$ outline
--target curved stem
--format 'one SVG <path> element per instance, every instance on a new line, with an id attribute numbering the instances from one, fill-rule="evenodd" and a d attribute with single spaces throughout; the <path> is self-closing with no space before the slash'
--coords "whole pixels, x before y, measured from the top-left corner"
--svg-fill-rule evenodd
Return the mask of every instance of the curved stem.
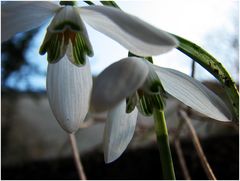
<path id="1" fill-rule="evenodd" d="M 85 175 L 83 167 L 81 162 L 80 157 L 77 146 L 75 137 L 74 133 L 70 134 L 69 135 L 70 141 L 72 148 L 74 159 L 77 169 L 79 177 L 82 180 L 87 180 L 86 175 Z"/>
<path id="2" fill-rule="evenodd" d="M 168 134 L 165 118 L 163 110 L 159 110 L 155 109 L 154 110 L 153 116 L 154 114 L 155 131 L 157 136 L 157 140 L 159 148 L 160 155 L 162 168 L 163 176 L 164 179 L 173 180 L 175 180 L 175 174 L 172 159 L 170 147 L 169 145 Z"/>
<path id="3" fill-rule="evenodd" d="M 186 162 L 184 158 L 183 152 L 181 146 L 181 144 L 179 138 L 176 138 L 174 141 L 175 148 L 176 150 L 176 154 L 178 155 L 179 163 L 181 167 L 181 169 L 183 173 L 185 180 L 191 180 L 190 174 L 187 168 Z"/>

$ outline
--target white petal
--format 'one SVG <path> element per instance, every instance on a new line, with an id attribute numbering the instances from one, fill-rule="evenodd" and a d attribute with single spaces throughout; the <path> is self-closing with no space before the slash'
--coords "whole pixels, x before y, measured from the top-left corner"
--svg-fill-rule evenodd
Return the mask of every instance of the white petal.
<path id="1" fill-rule="evenodd" d="M 104 158 L 106 163 L 109 163 L 117 159 L 123 152 L 124 151 L 131 140 L 133 136 L 136 124 L 138 112 L 136 108 L 132 112 L 128 114 L 124 111 L 126 111 L 126 101 L 124 100 L 109 112 L 104 132 Z"/>
<path id="2" fill-rule="evenodd" d="M 122 11 L 115 8 L 103 6 L 87 6 L 89 7 L 84 7 L 80 9 L 80 14 L 87 23 L 97 30 L 117 41 L 123 46 L 129 50 L 133 53 L 140 56 L 147 56 L 158 55 L 169 51 L 173 48 L 177 46 L 178 42 L 175 38 L 163 31 L 158 29 L 134 16 L 127 14 Z"/>
<path id="3" fill-rule="evenodd" d="M 90 94 L 92 86 L 92 79 L 89 62 L 86 60 L 86 65 L 82 67 L 78 67 L 72 64 L 67 58 L 65 55 L 62 60 L 57 63 L 48 65 L 47 80 L 47 92 L 50 105 L 54 115 L 64 130 L 68 132 L 76 132 L 79 126 L 83 121 L 88 111 L 89 105 Z"/>
<path id="4" fill-rule="evenodd" d="M 2 31 L 1 36 L 2 42 L 7 40 L 13 36 L 15 34 L 19 32 L 24 32 L 38 27 L 43 24 L 46 20 L 52 16 L 59 7 L 59 6 L 53 3 L 44 1 L 37 1 L 33 2 L 27 1 L 9 1 L 4 3 L 3 2 L 1 9 L 1 19 L 2 23 L 1 26 L 2 28 L 1 33 Z"/>
<path id="5" fill-rule="evenodd" d="M 175 97 L 188 106 L 192 107 L 192 108 L 201 113 L 204 114 L 209 117 L 220 121 L 230 121 L 232 118 L 231 114 L 228 108 L 227 108 L 222 100 L 210 90 L 207 88 L 200 82 L 194 79 L 187 75 L 175 70 L 167 68 L 163 68 L 155 66 L 154 67 L 157 72 L 165 90 L 170 94 Z"/>
<path id="6" fill-rule="evenodd" d="M 144 82 L 148 74 L 149 69 L 146 63 L 141 59 L 133 57 L 129 57 L 121 60 L 113 64 L 108 67 L 97 77 L 93 86 L 91 102 L 91 106 L 92 111 L 100 112 L 111 108 L 117 104 L 122 100 L 128 96 L 134 93 Z"/>

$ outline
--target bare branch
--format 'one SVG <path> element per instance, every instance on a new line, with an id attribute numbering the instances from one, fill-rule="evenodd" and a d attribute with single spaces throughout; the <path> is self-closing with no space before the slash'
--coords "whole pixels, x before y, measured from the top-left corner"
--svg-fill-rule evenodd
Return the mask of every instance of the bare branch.
<path id="1" fill-rule="evenodd" d="M 192 124 L 190 119 L 187 115 L 185 111 L 181 110 L 179 112 L 180 115 L 185 121 L 186 122 L 191 134 L 191 137 L 200 160 L 205 172 L 210 180 L 216 180 L 216 178 L 210 166 L 202 149 L 200 142 L 198 138 L 195 130 Z"/>

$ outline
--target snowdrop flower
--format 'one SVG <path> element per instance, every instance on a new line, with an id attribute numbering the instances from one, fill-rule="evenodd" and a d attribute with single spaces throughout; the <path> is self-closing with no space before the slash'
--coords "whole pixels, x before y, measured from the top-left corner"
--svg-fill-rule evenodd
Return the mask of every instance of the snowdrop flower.
<path id="1" fill-rule="evenodd" d="M 177 41 L 165 32 L 154 27 L 146 23 L 134 16 L 127 14 L 120 10 L 110 7 L 98 6 L 78 7 L 74 5 L 74 2 L 68 1 L 61 1 L 59 6 L 56 2 L 38 1 L 10 1 L 8 2 L 2 2 L 1 6 L 2 14 L 2 42 L 7 40 L 15 34 L 19 32 L 24 32 L 40 26 L 49 19 L 53 17 L 51 22 L 47 29 L 47 32 L 40 50 L 40 54 L 47 54 L 47 58 L 49 63 L 47 74 L 47 93 L 52 111 L 62 127 L 68 132 L 75 132 L 86 116 L 89 104 L 89 94 L 92 84 L 92 79 L 87 56 L 92 56 L 93 52 L 83 20 L 98 31 L 99 31 L 120 43 L 124 47 L 139 56 L 150 56 L 162 54 L 168 51 L 177 45 Z"/>
<path id="2" fill-rule="evenodd" d="M 165 93 L 165 91 L 187 105 L 199 112 L 211 118 L 221 121 L 227 122 L 231 120 L 231 114 L 229 110 L 225 105 L 220 98 L 198 81 L 178 71 L 172 69 L 156 66 L 142 58 L 132 57 L 128 57 L 113 64 L 108 67 L 96 78 L 96 82 L 93 86 L 91 102 L 91 109 L 97 112 L 109 110 L 104 135 L 104 154 L 105 162 L 109 163 L 118 158 L 126 148 L 133 135 L 137 119 L 138 111 L 145 115 L 149 116 L 153 113 L 153 109 L 163 110 L 163 100 L 161 100 Z"/>

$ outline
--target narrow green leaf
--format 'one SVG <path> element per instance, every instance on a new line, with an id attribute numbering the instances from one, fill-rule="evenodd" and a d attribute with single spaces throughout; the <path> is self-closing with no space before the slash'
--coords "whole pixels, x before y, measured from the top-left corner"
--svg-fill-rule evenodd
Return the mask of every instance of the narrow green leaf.
<path id="1" fill-rule="evenodd" d="M 102 4 L 106 6 L 111 6 L 119 9 L 121 8 L 117 5 L 118 4 L 113 1 L 100 1 Z"/>
<path id="2" fill-rule="evenodd" d="M 179 36 L 173 34 L 171 34 L 177 38 L 180 44 L 177 48 L 179 50 L 197 62 L 209 72 L 217 79 L 220 81 L 224 88 L 228 97 L 228 99 L 232 107 L 235 117 L 235 121 L 237 121 L 239 116 L 239 93 L 236 86 L 235 82 L 232 79 L 230 75 L 220 62 L 207 52 L 199 46 L 190 41 L 183 38 Z"/>
<path id="3" fill-rule="evenodd" d="M 91 1 L 84 1 L 86 4 L 91 5 L 96 5 Z"/>

